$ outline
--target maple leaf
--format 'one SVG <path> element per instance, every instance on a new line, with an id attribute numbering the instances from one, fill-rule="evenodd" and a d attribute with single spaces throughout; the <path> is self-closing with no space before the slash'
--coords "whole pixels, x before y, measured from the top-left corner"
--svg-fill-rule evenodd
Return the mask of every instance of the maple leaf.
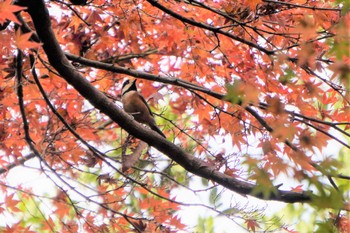
<path id="1" fill-rule="evenodd" d="M 142 232 L 146 229 L 147 225 L 148 224 L 146 224 L 140 220 L 136 221 L 133 221 L 133 225 L 137 230 Z"/>
<path id="2" fill-rule="evenodd" d="M 187 226 L 181 223 L 181 218 L 179 216 L 175 215 L 176 216 L 172 216 L 170 220 L 170 224 L 173 226 L 175 226 L 179 229 L 183 229 Z"/>
<path id="3" fill-rule="evenodd" d="M 290 191 L 299 192 L 303 192 L 303 188 L 302 190 L 303 185 L 299 185 L 290 189 L 292 190 Z"/>
<path id="4" fill-rule="evenodd" d="M 32 32 L 21 34 L 20 30 L 17 30 L 14 38 L 16 43 L 17 47 L 22 50 L 28 49 L 37 48 L 42 44 L 39 43 L 30 41 L 30 38 L 33 33 L 34 32 Z"/>
<path id="5" fill-rule="evenodd" d="M 48 218 L 45 222 L 44 220 L 41 228 L 41 230 L 45 231 L 46 230 L 52 230 L 53 226 L 55 226 L 54 220 L 50 217 L 48 217 Z"/>
<path id="6" fill-rule="evenodd" d="M 255 232 L 256 228 L 260 226 L 259 225 L 256 221 L 257 220 L 251 219 L 246 220 L 245 222 L 247 225 L 247 229 L 252 231 Z"/>
<path id="7" fill-rule="evenodd" d="M 252 8 L 252 10 L 256 9 L 256 7 L 257 5 L 262 3 L 262 1 L 260 0 L 249 0 L 244 2 L 246 3 L 245 4 L 249 6 L 251 10 Z"/>
<path id="8" fill-rule="evenodd" d="M 67 8 L 64 4 L 56 4 L 54 13 L 48 18 L 62 48 L 80 55 L 80 59 L 68 57 L 82 76 L 79 80 L 85 79 L 119 105 L 121 82 L 125 75 L 141 79 L 140 92 L 151 99 L 151 106 L 163 103 L 162 122 L 169 125 L 169 133 L 173 132 L 170 142 L 188 152 L 161 149 L 170 159 L 158 154 L 159 144 L 150 140 L 149 145 L 155 148 L 147 151 L 139 147 L 144 142 L 135 138 L 136 143 L 128 144 L 128 156 L 123 147 L 124 135 L 111 112 L 103 110 L 106 105 L 99 96 L 75 92 L 84 88 L 68 80 L 78 74 L 66 75 L 55 61 L 59 54 L 38 50 L 38 61 L 34 67 L 26 57 L 23 62 L 24 105 L 31 137 L 51 170 L 68 182 L 52 201 L 50 213 L 43 224 L 32 224 L 30 213 L 36 213 L 27 205 L 26 212 L 16 196 L 8 195 L 0 207 L 0 213 L 7 216 L 9 212 L 22 221 L 18 224 L 12 223 L 8 232 L 44 231 L 76 232 L 82 230 L 89 232 L 129 232 L 133 231 L 152 232 L 174 232 L 181 229 L 188 230 L 174 213 L 186 207 L 176 203 L 173 191 L 180 185 L 192 189 L 197 176 L 202 177 L 203 192 L 210 196 L 207 201 L 216 210 L 221 188 L 231 176 L 246 182 L 256 183 L 250 195 L 264 199 L 276 198 L 282 201 L 291 194 L 294 203 L 311 196 L 309 208 L 317 207 L 318 219 L 323 215 L 322 208 L 350 209 L 345 198 L 346 190 L 339 179 L 339 192 L 324 182 L 322 177 L 329 174 L 336 177 L 346 166 L 334 155 L 318 163 L 318 154 L 331 153 L 324 150 L 330 139 L 338 139 L 338 135 L 333 135 L 332 128 L 341 133 L 350 128 L 350 119 L 347 87 L 349 83 L 349 54 L 347 50 L 349 17 L 338 13 L 347 9 L 321 1 L 292 0 L 293 7 L 288 3 L 274 4 L 261 0 L 215 1 L 201 1 L 200 5 L 185 1 L 178 2 L 149 0 L 139 5 L 133 1 L 120 1 L 116 4 L 107 4 L 101 0 L 94 0 L 94 8 L 82 7 Z M 30 39 L 32 35 L 12 31 L 18 8 L 8 0 L 0 0 L 0 24 L 1 36 L 0 78 L 6 79 L 0 85 L 0 166 L 6 174 L 12 172 L 10 161 L 21 158 L 27 147 L 16 92 L 16 83 L 12 79 L 17 71 L 13 42 L 21 49 L 38 48 Z M 87 143 L 109 154 L 100 159 L 87 150 L 85 142 L 76 139 L 45 105 L 50 101 L 43 101 L 32 81 L 31 71 L 36 71 L 40 75 L 43 87 L 56 110 Z M 269 230 L 266 218 L 256 218 L 255 209 L 248 216 L 247 209 L 224 202 L 223 213 L 241 219 L 250 232 Z M 42 22 L 32 13 L 40 10 L 34 1 L 23 1 L 30 9 L 22 17 L 34 31 Z M 280 195 L 279 185 L 275 186 L 274 181 L 283 177 L 299 181 L 306 187 L 303 194 L 302 186 L 295 186 L 285 191 L 286 195 Z M 81 201 L 71 194 L 76 191 L 85 196 L 86 204 L 100 204 L 100 208 L 90 207 L 74 211 Z M 339 218 L 339 229 L 348 228 L 349 220 Z M 36 188 L 25 194 L 38 199 Z M 317 186 L 316 199 L 307 189 Z M 202 167 L 215 171 L 203 177 Z M 51 43 L 48 36 L 39 36 L 42 41 Z M 84 4 L 85 0 L 70 0 L 71 3 Z M 0 187 L 4 193 L 8 193 L 6 183 Z M 227 175 L 213 179 L 212 175 L 223 173 Z M 317 170 L 311 165 L 314 160 L 321 169 Z M 179 165 L 175 163 L 181 155 L 184 159 Z M 281 231 L 294 232 L 280 225 Z M 320 78 L 315 77 L 314 71 L 319 71 Z M 155 48 L 151 55 L 144 52 Z M 85 58 L 95 61 L 86 64 Z M 40 166 L 37 171 L 46 173 Z M 46 24 L 47 34 L 51 31 Z M 48 189 L 49 196 L 55 195 Z M 16 190 L 23 190 L 18 184 Z"/>
<path id="9" fill-rule="evenodd" d="M 12 0 L 5 0 L 5 1 L 0 3 L 0 24 L 2 24 L 6 22 L 8 20 L 12 21 L 18 24 L 21 24 L 18 20 L 14 13 L 23 10 L 27 8 L 18 6 L 12 4 Z"/>

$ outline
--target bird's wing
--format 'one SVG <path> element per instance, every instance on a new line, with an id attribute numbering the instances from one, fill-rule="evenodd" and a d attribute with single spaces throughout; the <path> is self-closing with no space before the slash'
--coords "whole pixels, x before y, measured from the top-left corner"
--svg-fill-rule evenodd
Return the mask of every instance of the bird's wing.
<path id="1" fill-rule="evenodd" d="M 148 104 L 144 98 L 143 96 L 138 93 L 138 94 L 144 103 L 146 105 L 149 112 L 152 117 L 153 115 L 153 114 Z"/>

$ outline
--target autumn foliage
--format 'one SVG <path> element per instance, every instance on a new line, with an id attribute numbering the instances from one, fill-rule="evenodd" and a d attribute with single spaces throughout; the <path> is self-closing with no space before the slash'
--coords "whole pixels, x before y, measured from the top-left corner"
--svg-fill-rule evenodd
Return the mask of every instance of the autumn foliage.
<path id="1" fill-rule="evenodd" d="M 8 220 L 0 221 L 1 232 L 209 232 L 218 226 L 209 224 L 212 217 L 225 216 L 228 222 L 253 232 L 264 231 L 307 232 L 346 232 L 350 227 L 349 213 L 350 107 L 350 18 L 348 1 L 249 0 L 227 1 L 168 0 L 104 1 L 99 0 L 81 1 L 4 0 L 0 2 L 0 146 L 0 214 Z M 120 99 L 122 83 L 127 79 L 137 79 L 138 89 L 147 100 L 166 139 L 135 121 L 122 110 Z M 265 201 L 268 207 L 272 199 L 285 204 L 289 219 L 277 211 L 268 214 L 261 210 L 242 206 L 236 197 L 244 199 L 255 197 Z M 187 224 L 180 211 L 198 206 L 211 213 L 195 228 Z M 182 191 L 208 197 L 204 203 L 193 202 L 180 195 Z M 308 216 L 307 227 L 292 221 L 304 214 Z M 31 183 L 17 181 L 32 176 Z"/>

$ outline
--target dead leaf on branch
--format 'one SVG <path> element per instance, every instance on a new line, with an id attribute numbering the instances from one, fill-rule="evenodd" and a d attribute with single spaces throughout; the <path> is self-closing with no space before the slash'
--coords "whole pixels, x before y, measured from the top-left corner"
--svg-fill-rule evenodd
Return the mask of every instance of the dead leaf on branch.
<path id="1" fill-rule="evenodd" d="M 117 179 L 111 177 L 109 173 L 105 173 L 107 174 L 103 174 L 99 175 L 97 179 L 100 185 L 103 183 L 116 184 L 117 184 Z"/>
<path id="2" fill-rule="evenodd" d="M 147 143 L 143 142 L 144 141 L 139 141 L 138 146 L 137 144 L 136 148 L 132 149 L 132 153 L 130 154 L 122 153 L 122 171 L 125 172 L 131 168 L 133 166 L 134 166 L 142 154 L 142 151 L 147 147 Z"/>
<path id="3" fill-rule="evenodd" d="M 139 220 L 137 221 L 131 221 L 133 222 L 133 226 L 138 230 L 136 231 L 134 232 L 144 232 L 146 230 L 147 224 L 142 221 L 143 220 Z"/>
<path id="4" fill-rule="evenodd" d="M 99 159 L 95 156 L 93 155 L 91 151 L 88 151 L 85 156 L 86 157 L 82 157 L 83 164 L 87 165 L 86 166 L 91 168 L 95 166 L 99 161 Z"/>

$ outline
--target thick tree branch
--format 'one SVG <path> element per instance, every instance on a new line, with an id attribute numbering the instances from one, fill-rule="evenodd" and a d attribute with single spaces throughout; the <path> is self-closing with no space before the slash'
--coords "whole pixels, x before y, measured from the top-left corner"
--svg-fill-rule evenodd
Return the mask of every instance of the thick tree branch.
<path id="1" fill-rule="evenodd" d="M 65 120 L 56 110 L 53 105 L 52 105 L 43 88 L 36 73 L 34 63 L 35 65 L 34 56 L 30 54 L 30 59 L 32 70 L 32 74 L 36 83 L 46 102 L 50 108 L 54 113 L 67 128 L 73 135 L 92 151 L 92 153 L 93 153 L 98 156 L 98 158 L 102 160 L 114 169 L 117 169 L 109 163 L 104 157 L 106 157 L 106 155 L 96 149 L 86 142 Z M 188 204 L 180 202 L 175 201 L 171 199 L 166 198 L 154 192 L 150 189 L 148 188 L 144 185 L 138 182 L 135 182 L 135 180 L 130 177 L 123 174 L 127 179 L 133 181 L 137 184 L 141 187 L 145 189 L 149 192 L 158 197 L 177 204 L 182 205 L 190 205 L 192 204 Z M 199 204 L 198 205 L 194 204 L 192 205 L 194 206 L 202 206 L 216 212 L 220 214 L 222 214 L 222 213 L 208 206 L 203 205 Z M 103 208 L 107 208 L 104 203 L 98 203 L 101 207 Z M 130 216 L 126 215 L 123 214 L 122 217 L 126 218 L 126 220 L 128 220 Z M 77 193 L 80 195 L 84 198 L 86 199 L 86 196 L 83 195 L 83 193 Z M 136 229 L 136 225 L 134 225 L 131 221 L 130 224 L 134 226 L 135 230 Z M 65 182 L 66 185 L 69 185 L 69 182 Z M 55 185 L 62 189 L 58 184 Z M 120 216 L 120 212 L 115 212 L 118 213 Z M 75 167 L 72 164 L 71 167 Z M 91 201 L 89 198 L 87 200 Z M 69 186 L 70 187 L 73 189 L 73 187 Z M 53 171 L 51 170 L 51 172 L 55 172 Z M 97 204 L 97 203 L 96 201 L 95 204 Z M 68 194 L 67 197 L 69 197 Z M 71 203 L 73 203 L 72 200 Z"/>
<path id="2" fill-rule="evenodd" d="M 28 7 L 28 11 L 33 21 L 38 36 L 43 44 L 43 48 L 47 55 L 50 63 L 60 74 L 66 81 L 70 84 L 85 98 L 95 107 L 108 116 L 128 132 L 138 138 L 139 138 L 168 156 L 186 169 L 194 174 L 213 181 L 231 190 L 241 194 L 251 194 L 256 185 L 232 178 L 232 177 L 217 171 L 200 160 L 185 152 L 183 149 L 164 139 L 155 132 L 142 126 L 131 118 L 130 116 L 120 109 L 103 94 L 93 86 L 69 63 L 55 37 L 51 27 L 50 17 L 43 1 L 41 0 L 33 0 L 29 1 L 22 1 L 21 3 Z M 291 203 L 298 202 L 307 202 L 311 200 L 311 195 L 304 193 L 299 193 L 295 192 L 278 190 L 276 193 L 272 193 L 269 199 Z M 263 198 L 263 193 L 258 193 L 254 195 L 259 198 Z"/>

